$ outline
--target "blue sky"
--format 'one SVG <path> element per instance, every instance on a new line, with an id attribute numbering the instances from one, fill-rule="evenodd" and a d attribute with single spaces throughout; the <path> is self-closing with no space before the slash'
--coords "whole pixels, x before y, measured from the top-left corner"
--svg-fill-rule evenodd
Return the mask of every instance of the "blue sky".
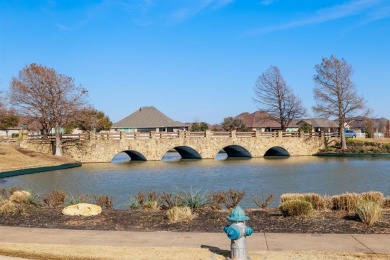
<path id="1" fill-rule="evenodd" d="M 288 0 L 94 0 L 75 1 L 35 0 L 1 0 L 0 5 L 0 90 L 7 90 L 11 80 L 26 65 L 36 63 L 53 68 L 58 72 L 73 77 L 76 83 L 82 85 L 89 90 L 89 100 L 96 108 L 103 111 L 115 122 L 143 106 L 154 106 L 172 118 L 183 122 L 204 121 L 211 123 L 221 123 L 224 117 L 237 115 L 242 112 L 253 112 L 258 108 L 253 101 L 256 78 L 271 65 L 278 66 L 287 83 L 302 100 L 310 113 L 313 102 L 313 84 L 314 66 L 331 55 L 344 59 L 354 67 L 353 79 L 359 94 L 364 96 L 373 110 L 373 116 L 390 118 L 390 0 L 321 1 L 307 0 L 296 1 Z"/>

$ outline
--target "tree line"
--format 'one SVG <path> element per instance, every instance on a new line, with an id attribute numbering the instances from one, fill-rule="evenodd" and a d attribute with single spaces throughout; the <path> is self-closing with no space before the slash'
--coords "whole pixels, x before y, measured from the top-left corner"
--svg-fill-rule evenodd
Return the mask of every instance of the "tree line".
<path id="1" fill-rule="evenodd" d="M 43 135 L 54 132 L 56 148 L 55 155 L 62 156 L 62 147 L 61 132 L 64 128 L 69 130 L 77 128 L 88 132 L 106 130 L 110 129 L 112 122 L 104 113 L 95 109 L 88 101 L 88 90 L 80 85 L 76 85 L 73 78 L 57 72 L 51 68 L 36 64 L 31 64 L 21 69 L 17 77 L 13 77 L 7 97 L 12 109 L 7 106 L 6 98 L 0 94 L 0 129 L 17 126 L 19 120 L 17 116 L 22 116 L 29 120 L 38 123 Z M 315 66 L 316 74 L 312 77 L 315 84 L 313 91 L 314 100 L 316 104 L 312 108 L 313 112 L 318 116 L 325 118 L 335 117 L 338 121 L 341 137 L 342 149 L 346 149 L 346 143 L 344 133 L 344 127 L 347 118 L 354 116 L 359 112 L 363 113 L 368 112 L 365 99 L 357 94 L 356 86 L 351 79 L 353 67 L 344 60 L 332 56 L 328 58 L 323 58 L 321 63 Z M 254 100 L 259 106 L 259 110 L 269 115 L 269 119 L 278 122 L 284 131 L 294 119 L 302 118 L 307 112 L 301 100 L 287 84 L 277 66 L 270 66 L 267 70 L 259 75 L 254 88 L 255 95 Z M 246 126 L 239 118 L 227 117 L 222 124 L 223 129 L 228 131 L 235 130 L 245 130 Z M 192 131 L 201 131 L 208 130 L 208 125 L 204 122 L 192 124 Z"/>

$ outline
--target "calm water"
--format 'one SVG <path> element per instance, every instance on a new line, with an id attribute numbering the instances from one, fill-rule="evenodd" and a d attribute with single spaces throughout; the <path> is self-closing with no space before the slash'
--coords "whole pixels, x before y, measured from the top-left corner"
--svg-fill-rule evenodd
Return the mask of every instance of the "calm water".
<path id="1" fill-rule="evenodd" d="M 297 192 L 303 193 L 310 192 L 332 195 L 347 192 L 361 192 L 374 190 L 383 192 L 386 196 L 390 196 L 390 159 L 335 158 L 305 157 L 292 157 L 285 159 L 210 160 L 178 161 L 176 154 L 167 154 L 165 161 L 151 162 L 124 162 L 124 157 L 120 155 L 114 158 L 115 163 L 87 164 L 77 168 L 32 174 L 0 179 L 0 188 L 16 186 L 41 194 L 57 189 L 63 190 L 74 194 L 103 194 L 115 197 L 115 208 L 126 208 L 131 198 L 141 191 L 171 192 L 197 190 L 208 192 L 226 190 L 230 188 L 243 190 L 247 193 L 241 205 L 245 207 L 255 207 L 251 195 L 258 196 L 262 193 L 267 194 L 272 193 L 276 199 L 271 206 L 276 206 L 279 202 L 279 196 L 284 193 Z"/>

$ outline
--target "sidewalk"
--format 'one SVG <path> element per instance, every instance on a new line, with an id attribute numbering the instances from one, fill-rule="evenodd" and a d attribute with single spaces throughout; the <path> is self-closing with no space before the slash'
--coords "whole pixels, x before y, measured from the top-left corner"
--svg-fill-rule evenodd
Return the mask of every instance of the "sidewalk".
<path id="1" fill-rule="evenodd" d="M 225 250 L 230 250 L 230 241 L 222 231 L 218 233 L 148 232 L 114 231 L 68 230 L 60 229 L 24 228 L 14 227 L 6 227 L 0 226 L 0 243 L 21 243 L 72 245 L 103 246 L 152 247 L 169 247 L 206 248 Z M 385 253 L 390 254 L 390 235 L 386 235 L 376 234 L 372 235 L 358 234 L 302 234 L 280 233 L 253 233 L 247 240 L 247 251 L 317 251 L 355 253 Z"/>

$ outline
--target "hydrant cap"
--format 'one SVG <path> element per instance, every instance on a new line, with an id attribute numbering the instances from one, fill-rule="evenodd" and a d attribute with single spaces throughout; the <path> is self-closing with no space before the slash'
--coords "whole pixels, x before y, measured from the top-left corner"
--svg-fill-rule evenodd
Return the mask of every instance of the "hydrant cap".
<path id="1" fill-rule="evenodd" d="M 232 210 L 232 211 L 230 215 L 226 219 L 232 222 L 248 221 L 249 219 L 249 217 L 245 215 L 245 213 L 243 209 L 238 205 Z"/>

